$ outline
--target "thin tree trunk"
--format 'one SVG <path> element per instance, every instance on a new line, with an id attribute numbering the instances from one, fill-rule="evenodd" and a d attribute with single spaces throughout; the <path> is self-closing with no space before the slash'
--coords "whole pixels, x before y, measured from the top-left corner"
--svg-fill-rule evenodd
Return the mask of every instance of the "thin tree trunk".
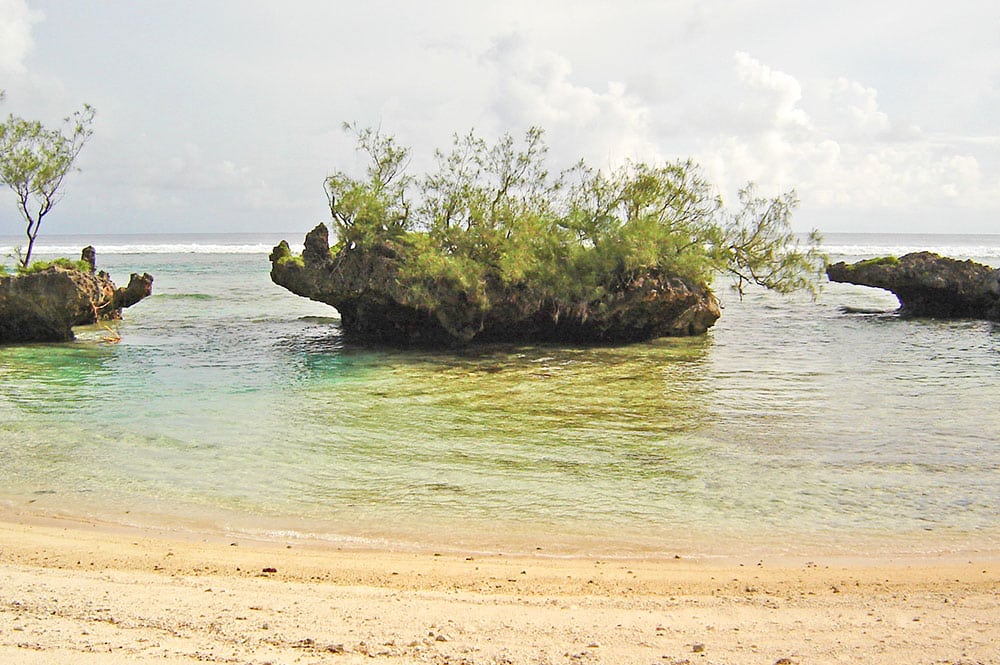
<path id="1" fill-rule="evenodd" d="M 22 258 L 22 265 L 24 268 L 28 268 L 33 249 L 40 227 L 40 219 L 36 222 L 32 223 L 29 217 L 29 222 L 26 230 L 26 234 L 28 241 L 27 251 Z"/>

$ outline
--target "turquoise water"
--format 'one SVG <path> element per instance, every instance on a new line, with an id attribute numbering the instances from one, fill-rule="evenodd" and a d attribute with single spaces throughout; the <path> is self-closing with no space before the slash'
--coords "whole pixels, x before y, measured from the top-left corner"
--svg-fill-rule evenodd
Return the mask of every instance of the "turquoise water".
<path id="1" fill-rule="evenodd" d="M 84 243 L 96 244 L 99 264 L 123 284 L 132 270 L 154 274 L 154 296 L 126 311 L 119 344 L 106 344 L 102 328 L 82 328 L 72 344 L 0 347 L 0 502 L 15 510 L 109 521 L 345 542 L 371 541 L 441 546 L 603 552 L 706 552 L 750 545 L 786 551 L 866 547 L 934 551 L 962 545 L 1000 548 L 1000 326 L 984 322 L 899 320 L 891 293 L 831 283 L 817 301 L 753 291 L 742 302 L 720 284 L 725 313 L 707 336 L 608 348 L 493 346 L 451 354 L 351 347 L 341 339 L 336 310 L 294 296 L 269 282 L 266 252 L 281 236 L 146 237 L 50 239 L 41 252 L 75 254 Z M 998 236 L 832 236 L 827 242 L 836 259 L 939 247 L 1000 266 Z"/>

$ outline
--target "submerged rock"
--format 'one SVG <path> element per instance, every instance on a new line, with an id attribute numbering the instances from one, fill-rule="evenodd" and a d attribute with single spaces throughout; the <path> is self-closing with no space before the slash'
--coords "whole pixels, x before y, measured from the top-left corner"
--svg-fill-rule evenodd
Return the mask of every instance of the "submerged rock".
<path id="1" fill-rule="evenodd" d="M 294 256 L 284 240 L 270 254 L 272 281 L 298 295 L 334 306 L 339 311 L 345 333 L 365 341 L 398 344 L 456 345 L 477 341 L 625 342 L 646 340 L 658 337 L 703 334 L 721 315 L 718 300 L 707 287 L 649 270 L 610 291 L 600 300 L 572 310 L 530 298 L 522 287 L 486 284 L 489 307 L 485 311 L 460 293 L 447 294 L 433 311 L 414 304 L 399 277 L 406 248 L 386 242 L 363 248 L 349 247 L 332 254 L 326 225 L 320 224 L 306 235 L 302 257 Z"/>
<path id="2" fill-rule="evenodd" d="M 90 265 L 90 270 L 82 270 L 66 261 L 63 265 L 56 263 L 36 272 L 0 277 L 0 343 L 35 342 L 60 342 L 75 339 L 71 327 L 95 323 L 99 320 L 121 319 L 121 309 L 131 306 L 151 294 L 153 277 L 148 274 L 132 274 L 127 287 L 117 287 L 105 271 L 96 271 L 94 249 L 88 246 L 83 253 L 83 261 Z"/>
<path id="3" fill-rule="evenodd" d="M 893 292 L 900 301 L 900 314 L 907 316 L 946 318 L 971 318 L 1000 321 L 1000 270 L 968 260 L 960 261 L 929 252 L 910 253 L 900 258 L 887 257 L 863 261 L 852 264 L 841 262 L 828 266 L 827 275 L 831 281 L 881 288 Z"/>

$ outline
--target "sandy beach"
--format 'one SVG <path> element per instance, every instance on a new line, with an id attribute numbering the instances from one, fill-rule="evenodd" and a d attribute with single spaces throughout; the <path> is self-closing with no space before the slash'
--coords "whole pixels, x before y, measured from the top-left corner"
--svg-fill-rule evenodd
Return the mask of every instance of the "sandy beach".
<path id="1" fill-rule="evenodd" d="M 0 662 L 24 664 L 59 663 L 385 663 L 903 663 L 1000 663 L 1000 561 L 993 551 L 928 560 L 665 559 L 610 559 L 443 552 L 341 549 L 299 543 L 232 541 L 223 535 L 184 535 L 7 515 L 0 525 Z"/>

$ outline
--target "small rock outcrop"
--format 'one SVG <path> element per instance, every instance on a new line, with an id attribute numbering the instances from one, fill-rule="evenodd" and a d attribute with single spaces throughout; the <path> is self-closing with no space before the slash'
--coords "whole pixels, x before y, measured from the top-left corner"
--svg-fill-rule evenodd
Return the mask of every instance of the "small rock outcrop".
<path id="1" fill-rule="evenodd" d="M 893 292 L 900 301 L 900 314 L 906 316 L 944 318 L 970 318 L 1000 321 L 1000 270 L 968 260 L 961 261 L 929 252 L 918 252 L 899 257 L 886 257 L 849 264 L 841 262 L 828 266 L 827 275 L 831 281 L 881 288 Z"/>
<path id="2" fill-rule="evenodd" d="M 363 248 L 351 247 L 332 254 L 326 225 L 320 224 L 306 235 L 302 257 L 294 256 L 284 240 L 270 253 L 272 281 L 298 295 L 331 305 L 339 311 L 345 333 L 363 342 L 430 345 L 459 345 L 475 342 L 526 341 L 583 342 L 632 342 L 660 337 L 703 334 L 721 315 L 718 300 L 707 287 L 650 270 L 613 289 L 601 300 L 570 311 L 548 302 L 534 300 L 516 285 L 487 284 L 489 309 L 473 306 L 459 293 L 445 294 L 433 311 L 414 304 L 399 275 L 406 249 L 386 242 Z"/>
<path id="3" fill-rule="evenodd" d="M 96 271 L 94 249 L 88 246 L 83 252 L 83 261 L 90 265 L 90 270 L 84 270 L 78 265 L 55 262 L 48 267 L 35 272 L 0 277 L 0 343 L 49 342 L 61 342 L 74 340 L 72 328 L 79 325 L 93 324 L 99 320 L 120 319 L 122 309 L 131 306 L 152 293 L 153 276 L 132 274 L 127 287 L 117 287 L 105 271 Z"/>

